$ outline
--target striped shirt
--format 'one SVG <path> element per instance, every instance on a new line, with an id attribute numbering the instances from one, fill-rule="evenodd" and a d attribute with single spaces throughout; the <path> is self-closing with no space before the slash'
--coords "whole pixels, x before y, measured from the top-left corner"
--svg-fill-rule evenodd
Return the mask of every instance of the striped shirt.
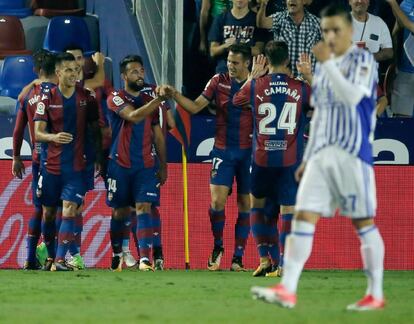
<path id="1" fill-rule="evenodd" d="M 343 56 L 329 60 L 322 64 L 317 63 L 312 86 L 311 104 L 315 109 L 311 123 L 310 138 L 304 156 L 305 161 L 326 146 L 334 145 L 370 164 L 373 164 L 372 151 L 373 134 L 376 120 L 375 113 L 375 105 L 377 94 L 377 64 L 372 54 L 365 50 L 352 46 Z"/>

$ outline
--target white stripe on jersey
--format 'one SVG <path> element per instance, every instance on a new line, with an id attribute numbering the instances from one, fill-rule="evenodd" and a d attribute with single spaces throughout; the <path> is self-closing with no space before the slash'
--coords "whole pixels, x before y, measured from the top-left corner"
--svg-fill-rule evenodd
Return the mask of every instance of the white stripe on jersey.
<path id="1" fill-rule="evenodd" d="M 307 160 L 313 155 L 328 145 L 334 145 L 340 147 L 349 153 L 360 158 L 368 163 L 372 163 L 372 141 L 375 124 L 375 104 L 377 92 L 377 65 L 372 54 L 365 50 L 353 47 L 341 57 L 334 59 L 335 64 L 355 93 L 348 93 L 338 92 L 338 86 L 333 83 L 332 76 L 329 76 L 324 66 L 318 63 L 315 70 L 312 87 L 311 105 L 315 108 L 311 123 L 310 137 L 303 160 Z M 364 97 L 357 104 L 351 104 L 357 93 Z M 334 91 L 334 84 L 337 91 Z"/>

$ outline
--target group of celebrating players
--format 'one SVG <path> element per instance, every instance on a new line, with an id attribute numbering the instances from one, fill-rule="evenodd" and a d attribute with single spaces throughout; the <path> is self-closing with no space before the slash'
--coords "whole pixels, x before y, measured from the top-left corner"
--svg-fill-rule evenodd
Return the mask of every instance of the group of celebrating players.
<path id="1" fill-rule="evenodd" d="M 49 255 L 42 269 L 54 271 L 69 271 L 83 266 L 80 255 L 80 242 L 82 202 L 87 191 L 92 190 L 96 171 L 104 177 L 107 190 L 107 204 L 112 210 L 110 233 L 113 255 L 111 269 L 120 272 L 124 262 L 131 266 L 135 264 L 129 251 L 129 238 L 131 230 L 136 240 L 140 258 L 137 267 L 143 271 L 162 270 L 161 222 L 157 207 L 159 203 L 159 188 L 167 179 L 167 160 L 164 134 L 160 126 L 160 113 L 164 114 L 169 126 L 174 128 L 174 122 L 165 100 L 172 99 L 190 113 L 196 113 L 213 101 L 217 108 L 215 145 L 211 153 L 212 165 L 210 178 L 211 204 L 209 210 L 214 247 L 208 262 L 208 270 L 218 270 L 223 254 L 223 233 L 226 201 L 235 178 L 237 185 L 238 218 L 235 227 L 235 240 L 231 271 L 244 271 L 242 258 L 251 227 L 260 258 L 259 265 L 253 276 L 283 276 L 280 284 L 272 288 L 252 287 L 252 296 L 290 308 L 295 306 L 297 285 L 301 271 L 311 252 L 315 226 L 320 216 L 331 216 L 338 207 L 343 215 L 350 217 L 361 239 L 361 253 L 369 283 L 365 297 L 348 308 L 354 310 L 378 309 L 383 307 L 382 282 L 384 247 L 381 237 L 373 221 L 376 207 L 375 183 L 372 165 L 372 133 L 375 126 L 376 64 L 371 54 L 352 45 L 352 20 L 347 10 L 332 6 L 323 10 L 321 23 L 324 41 L 314 46 L 313 53 L 318 62 L 313 76 L 309 58 L 304 57 L 296 66 L 309 82 L 291 78 L 288 46 L 282 41 L 271 41 L 266 45 L 265 54 L 251 58 L 251 49 L 242 43 L 230 46 L 227 61 L 228 72 L 213 76 L 200 96 L 194 102 L 169 85 L 153 86 L 145 84 L 143 63 L 139 56 L 129 55 L 119 63 L 124 89 L 109 92 L 104 106 L 98 99 L 103 97 L 99 90 L 91 91 L 83 77 L 76 55 L 43 53 L 39 58 L 39 80 L 23 90 L 15 133 L 13 173 L 21 178 L 23 167 L 19 156 L 22 137 L 21 129 L 28 121 L 33 145 L 33 195 L 35 212 L 29 223 L 27 269 L 37 269 L 36 246 L 41 231 Z M 304 152 L 304 132 L 307 114 L 312 105 L 314 109 L 309 142 Z M 108 136 L 108 125 L 111 137 L 110 146 L 102 148 L 102 135 Z M 279 211 L 281 215 L 281 231 L 278 236 L 277 221 Z M 102 59 L 97 54 L 98 71 Z M 66 261 L 67 252 L 73 257 Z"/>

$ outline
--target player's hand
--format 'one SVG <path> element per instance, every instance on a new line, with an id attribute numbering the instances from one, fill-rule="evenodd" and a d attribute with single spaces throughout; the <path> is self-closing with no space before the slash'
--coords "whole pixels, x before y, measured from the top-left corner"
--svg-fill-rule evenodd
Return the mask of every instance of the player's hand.
<path id="1" fill-rule="evenodd" d="M 312 49 L 312 51 L 318 61 L 323 63 L 324 62 L 330 59 L 331 55 L 331 50 L 327 43 L 323 41 L 319 41 Z"/>
<path id="2" fill-rule="evenodd" d="M 155 93 L 156 91 L 157 96 L 168 98 L 172 98 L 175 94 L 177 91 L 173 86 L 169 85 L 162 85 L 157 87 Z"/>
<path id="3" fill-rule="evenodd" d="M 160 182 L 160 185 L 164 185 L 167 179 L 168 175 L 168 170 L 166 165 L 162 166 L 161 165 L 157 173 L 157 176 Z"/>
<path id="4" fill-rule="evenodd" d="M 100 52 L 95 52 L 92 56 L 92 60 L 94 61 L 97 66 L 101 66 L 103 65 L 105 60 L 105 56 Z"/>
<path id="5" fill-rule="evenodd" d="M 300 54 L 299 60 L 296 64 L 297 69 L 299 73 L 300 73 L 305 77 L 303 78 L 307 79 L 307 77 L 312 75 L 312 68 L 311 59 L 310 55 L 306 53 L 301 53 L 303 54 Z"/>
<path id="6" fill-rule="evenodd" d="M 300 182 L 301 178 L 302 178 L 304 171 L 306 167 L 306 162 L 302 162 L 298 168 L 295 172 L 295 178 L 297 182 Z"/>
<path id="7" fill-rule="evenodd" d="M 12 172 L 13 176 L 18 177 L 16 178 L 22 179 L 23 175 L 24 173 L 25 175 L 25 167 L 23 163 L 20 158 L 21 157 L 15 157 L 13 158 L 12 167 Z"/>
<path id="8" fill-rule="evenodd" d="M 267 5 L 269 0 L 258 0 L 259 5 L 260 4 Z"/>
<path id="9" fill-rule="evenodd" d="M 263 76 L 267 73 L 268 69 L 267 65 L 266 64 L 266 57 L 263 55 L 261 54 L 254 57 L 253 56 L 252 70 L 249 75 L 249 79 L 255 79 L 259 78 Z"/>
<path id="10" fill-rule="evenodd" d="M 66 144 L 70 143 L 73 139 L 73 135 L 69 133 L 65 132 L 61 132 L 56 134 L 53 140 L 53 142 L 60 144 Z"/>

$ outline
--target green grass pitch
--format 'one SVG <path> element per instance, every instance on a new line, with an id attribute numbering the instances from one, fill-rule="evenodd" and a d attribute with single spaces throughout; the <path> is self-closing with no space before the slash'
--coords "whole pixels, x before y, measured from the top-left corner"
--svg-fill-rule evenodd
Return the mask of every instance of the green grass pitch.
<path id="1" fill-rule="evenodd" d="M 364 313 L 352 313 L 345 311 L 345 306 L 362 297 L 367 281 L 361 272 L 347 271 L 307 271 L 303 273 L 299 288 L 298 303 L 295 309 L 289 310 L 261 302 L 252 300 L 249 290 L 252 285 L 271 285 L 279 281 L 279 278 L 253 278 L 250 272 L 245 273 L 194 271 L 170 271 L 147 273 L 126 270 L 120 273 L 112 273 L 106 270 L 89 270 L 66 273 L 50 273 L 30 271 L 0 270 L 0 323 L 249 323 L 414 323 L 414 272 L 386 272 L 384 285 L 387 302 L 387 308 L 381 311 Z"/>

